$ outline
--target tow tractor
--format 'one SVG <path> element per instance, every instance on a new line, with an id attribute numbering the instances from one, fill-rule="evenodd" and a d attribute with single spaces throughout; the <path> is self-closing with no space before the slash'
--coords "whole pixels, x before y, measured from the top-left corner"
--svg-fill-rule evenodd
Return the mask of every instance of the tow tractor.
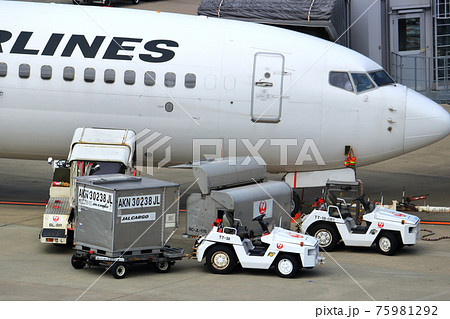
<path id="1" fill-rule="evenodd" d="M 50 157 L 48 161 L 53 167 L 53 178 L 49 193 L 49 199 L 43 217 L 43 227 L 39 235 L 40 243 L 73 244 L 73 231 L 75 192 L 76 178 L 83 176 L 118 173 L 130 175 L 134 170 L 133 158 L 135 146 L 135 133 L 130 130 L 91 128 L 77 128 L 74 133 L 68 158 L 64 160 L 54 160 Z"/>
<path id="2" fill-rule="evenodd" d="M 325 200 L 321 206 L 315 209 L 310 213 L 301 217 L 300 222 L 300 227 L 301 233 L 305 233 L 313 236 L 317 238 L 321 248 L 327 251 L 332 251 L 341 240 L 346 246 L 369 247 L 375 244 L 380 253 L 386 255 L 392 255 L 399 249 L 405 246 L 414 246 L 419 236 L 420 226 L 420 219 L 416 216 L 400 212 L 367 202 L 364 194 L 354 200 L 360 202 L 364 208 L 361 220 L 361 226 L 357 224 L 350 211 L 352 205 L 347 203 L 345 199 L 336 197 L 333 192 L 327 191 L 325 194 Z"/>
<path id="3" fill-rule="evenodd" d="M 261 269 L 268 269 L 273 265 L 279 277 L 288 278 L 294 277 L 301 268 L 312 268 L 324 262 L 324 258 L 319 255 L 318 241 L 314 237 L 302 234 L 271 225 L 273 229 L 269 231 L 268 224 L 263 221 L 265 214 L 257 216 L 253 220 L 258 222 L 264 231 L 260 238 L 254 238 L 253 243 L 247 232 L 238 219 L 234 220 L 230 215 L 224 214 L 223 219 L 216 222 L 209 234 L 205 237 L 199 236 L 195 244 L 197 260 L 201 262 L 205 257 L 207 267 L 212 273 L 221 274 L 229 274 L 238 263 L 244 268 Z"/>

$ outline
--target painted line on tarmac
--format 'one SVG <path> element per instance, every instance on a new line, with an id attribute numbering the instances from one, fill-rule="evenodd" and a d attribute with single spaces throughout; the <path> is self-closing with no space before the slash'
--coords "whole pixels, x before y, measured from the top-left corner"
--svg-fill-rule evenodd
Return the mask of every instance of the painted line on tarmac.
<path id="1" fill-rule="evenodd" d="M 13 205 L 22 205 L 39 206 L 46 206 L 46 203 L 42 203 L 28 202 L 24 202 L 6 201 L 0 201 L 0 204 Z"/>

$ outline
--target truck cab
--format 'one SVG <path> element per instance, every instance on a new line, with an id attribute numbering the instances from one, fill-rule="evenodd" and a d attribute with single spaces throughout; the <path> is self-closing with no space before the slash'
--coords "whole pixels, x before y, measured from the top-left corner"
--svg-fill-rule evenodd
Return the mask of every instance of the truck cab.
<path id="1" fill-rule="evenodd" d="M 43 217 L 43 227 L 39 236 L 41 243 L 65 244 L 72 244 L 76 178 L 83 176 L 113 174 L 117 173 L 130 175 L 136 172 L 134 167 L 135 133 L 130 130 L 95 128 L 77 128 L 74 133 L 69 151 L 69 157 L 65 160 L 54 160 L 49 157 L 49 163 L 53 168 L 53 177 L 49 192 L 49 199 Z"/>

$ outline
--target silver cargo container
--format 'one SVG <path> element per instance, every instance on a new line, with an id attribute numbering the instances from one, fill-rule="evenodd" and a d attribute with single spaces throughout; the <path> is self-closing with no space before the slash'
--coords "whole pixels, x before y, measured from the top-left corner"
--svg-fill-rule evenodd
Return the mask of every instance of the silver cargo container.
<path id="1" fill-rule="evenodd" d="M 291 208 L 292 190 L 286 183 L 279 181 L 270 181 L 262 183 L 248 185 L 220 190 L 215 190 L 211 191 L 210 195 L 203 195 L 198 193 L 194 193 L 189 196 L 187 200 L 187 226 L 186 233 L 192 236 L 207 235 L 212 228 L 212 224 L 216 218 L 221 218 L 225 212 L 231 213 L 234 218 L 240 220 L 243 226 L 246 226 L 250 232 L 257 234 L 261 232 L 261 228 L 258 222 L 252 220 L 259 215 L 265 214 L 265 222 L 271 222 L 280 227 L 288 229 L 290 225 L 291 218 L 289 213 Z"/>
<path id="2" fill-rule="evenodd" d="M 81 177 L 77 179 L 76 198 L 75 231 L 74 238 L 75 248 L 81 250 L 91 250 L 98 254 L 107 256 L 116 257 L 128 252 L 144 252 L 164 246 L 178 228 L 179 224 L 179 184 L 143 177 L 137 177 L 115 174 Z"/>
<path id="3" fill-rule="evenodd" d="M 212 228 L 212 224 L 216 218 L 222 218 L 225 213 L 229 214 L 235 219 L 239 219 L 243 226 L 247 227 L 249 231 L 255 233 L 261 232 L 261 228 L 258 222 L 252 220 L 259 215 L 265 214 L 265 221 L 283 228 L 290 228 L 290 215 L 292 199 L 292 190 L 287 183 L 279 181 L 267 181 L 265 162 L 260 158 L 237 157 L 220 159 L 192 164 L 193 172 L 202 193 L 194 193 L 189 196 L 186 203 L 187 215 L 186 234 L 192 236 L 207 235 Z"/>

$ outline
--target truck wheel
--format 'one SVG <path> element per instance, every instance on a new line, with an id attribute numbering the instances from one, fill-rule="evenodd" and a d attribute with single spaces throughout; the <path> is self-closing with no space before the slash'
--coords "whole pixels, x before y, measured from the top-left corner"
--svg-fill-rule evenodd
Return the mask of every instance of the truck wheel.
<path id="1" fill-rule="evenodd" d="M 71 263 L 73 267 L 73 268 L 77 269 L 81 269 L 85 267 L 86 263 L 86 262 L 79 257 L 76 253 L 74 253 L 71 259 Z"/>
<path id="2" fill-rule="evenodd" d="M 172 266 L 170 262 L 166 261 L 156 262 L 155 268 L 158 273 L 168 273 L 171 269 Z"/>
<path id="3" fill-rule="evenodd" d="M 300 208 L 300 198 L 298 194 L 294 191 L 293 190 L 293 195 L 291 203 L 291 217 L 295 217 L 295 215 L 299 212 Z"/>
<path id="4" fill-rule="evenodd" d="M 377 249 L 381 254 L 388 255 L 392 255 L 395 253 L 399 246 L 399 242 L 396 236 L 391 232 L 383 232 L 378 238 L 376 242 Z"/>
<path id="5" fill-rule="evenodd" d="M 126 264 L 118 262 L 115 262 L 111 268 L 112 274 L 116 279 L 124 279 L 127 273 L 127 268 Z"/>
<path id="6" fill-rule="evenodd" d="M 318 240 L 319 247 L 326 251 L 333 251 L 338 243 L 338 233 L 336 229 L 332 226 L 327 224 L 322 224 L 315 226 L 311 227 L 308 233 L 313 236 Z"/>
<path id="7" fill-rule="evenodd" d="M 297 259 L 293 255 L 287 254 L 282 254 L 277 260 L 275 266 L 276 271 L 277 275 L 283 278 L 292 278 L 296 275 L 298 270 L 299 270 L 299 263 Z"/>
<path id="8" fill-rule="evenodd" d="M 208 252 L 206 258 L 206 263 L 209 269 L 212 273 L 219 274 L 226 274 L 230 272 L 235 267 L 236 263 L 236 257 L 234 252 L 231 247 L 221 245 L 217 245 L 212 247 Z"/>

